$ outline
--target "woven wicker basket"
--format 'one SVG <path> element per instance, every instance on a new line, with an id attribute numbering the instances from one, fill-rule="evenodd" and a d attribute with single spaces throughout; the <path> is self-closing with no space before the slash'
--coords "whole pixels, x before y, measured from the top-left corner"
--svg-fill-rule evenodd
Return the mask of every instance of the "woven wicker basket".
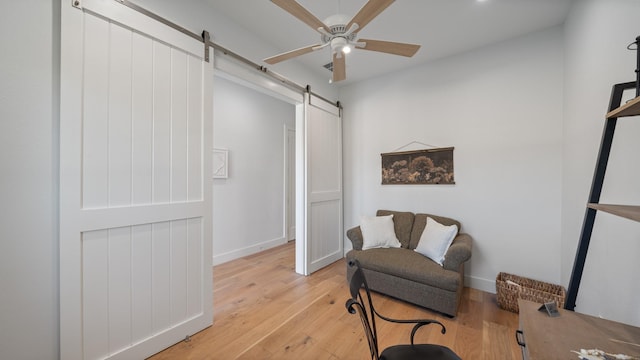
<path id="1" fill-rule="evenodd" d="M 542 303 L 555 301 L 559 308 L 562 308 L 564 305 L 566 294 L 564 287 L 511 274 L 501 272 L 497 275 L 496 282 L 497 302 L 500 308 L 513 312 L 518 313 L 518 299 L 520 298 L 542 304 Z M 506 281 L 510 281 L 518 285 L 511 284 Z"/>

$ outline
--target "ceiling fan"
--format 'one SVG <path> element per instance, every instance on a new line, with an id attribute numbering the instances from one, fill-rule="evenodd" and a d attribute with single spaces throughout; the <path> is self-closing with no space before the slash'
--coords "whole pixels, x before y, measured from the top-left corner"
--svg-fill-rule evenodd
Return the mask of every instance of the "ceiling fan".
<path id="1" fill-rule="evenodd" d="M 421 45 L 358 38 L 358 32 L 396 0 L 369 0 L 358 12 L 353 18 L 349 19 L 346 15 L 336 14 L 329 17 L 322 22 L 295 0 L 270 0 L 275 4 L 305 23 L 321 34 L 321 43 L 305 47 L 277 55 L 263 60 L 269 64 L 273 64 L 328 47 L 332 50 L 333 70 L 332 83 L 346 79 L 346 70 L 345 55 L 353 49 L 361 49 L 411 57 L 418 51 Z"/>

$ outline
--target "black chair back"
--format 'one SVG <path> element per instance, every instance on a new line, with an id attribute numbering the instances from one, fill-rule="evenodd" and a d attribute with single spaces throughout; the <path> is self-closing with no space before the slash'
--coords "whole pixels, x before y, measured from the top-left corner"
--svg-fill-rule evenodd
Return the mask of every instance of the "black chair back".
<path id="1" fill-rule="evenodd" d="M 351 298 L 347 300 L 346 305 L 348 311 L 352 314 L 358 314 L 363 325 L 368 342 L 372 359 L 379 360 L 379 355 L 377 337 L 377 333 L 375 323 L 375 312 L 371 298 L 370 292 L 363 271 L 356 259 L 349 262 L 349 266 L 355 266 L 356 269 L 351 278 L 350 283 L 350 288 Z M 363 289 L 367 300 L 363 298 L 361 289 Z"/>
<path id="2" fill-rule="evenodd" d="M 446 330 L 445 326 L 437 320 L 431 319 L 395 319 L 384 316 L 377 312 L 373 305 L 370 292 L 364 273 L 359 263 L 355 260 L 350 260 L 349 267 L 356 267 L 350 280 L 350 288 L 351 298 L 347 300 L 346 305 L 347 310 L 352 314 L 358 314 L 364 328 L 370 351 L 371 359 L 378 360 L 382 359 L 387 360 L 422 360 L 426 359 L 437 360 L 461 360 L 452 350 L 444 346 L 433 344 L 414 344 L 414 338 L 417 331 L 422 327 L 426 325 L 433 324 L 441 328 L 441 333 L 445 334 Z M 385 321 L 400 324 L 414 324 L 413 328 L 410 334 L 410 344 L 390 346 L 380 353 L 378 346 L 378 336 L 376 328 L 376 317 Z"/>

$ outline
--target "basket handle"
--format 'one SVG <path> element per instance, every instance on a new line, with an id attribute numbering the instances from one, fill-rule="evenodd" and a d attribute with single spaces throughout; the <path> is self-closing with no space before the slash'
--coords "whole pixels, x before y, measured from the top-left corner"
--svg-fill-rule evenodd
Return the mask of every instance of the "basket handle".
<path id="1" fill-rule="evenodd" d="M 522 330 L 516 330 L 515 334 L 516 340 L 516 341 L 520 347 L 526 347 L 526 345 L 524 341 L 524 335 Z"/>

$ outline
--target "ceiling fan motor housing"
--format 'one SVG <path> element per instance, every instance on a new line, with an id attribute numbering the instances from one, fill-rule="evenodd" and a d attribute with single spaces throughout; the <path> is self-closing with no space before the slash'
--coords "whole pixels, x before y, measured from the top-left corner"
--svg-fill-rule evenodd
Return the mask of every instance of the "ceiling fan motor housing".
<path id="1" fill-rule="evenodd" d="M 344 34 L 350 29 L 347 29 L 347 25 L 351 19 L 347 15 L 341 14 L 336 14 L 328 17 L 324 22 L 330 30 L 331 36 L 325 34 L 321 34 L 321 41 L 324 43 L 331 42 L 334 38 L 339 37 L 344 39 L 348 42 L 355 40 L 357 35 L 355 31 L 347 35 Z"/>

